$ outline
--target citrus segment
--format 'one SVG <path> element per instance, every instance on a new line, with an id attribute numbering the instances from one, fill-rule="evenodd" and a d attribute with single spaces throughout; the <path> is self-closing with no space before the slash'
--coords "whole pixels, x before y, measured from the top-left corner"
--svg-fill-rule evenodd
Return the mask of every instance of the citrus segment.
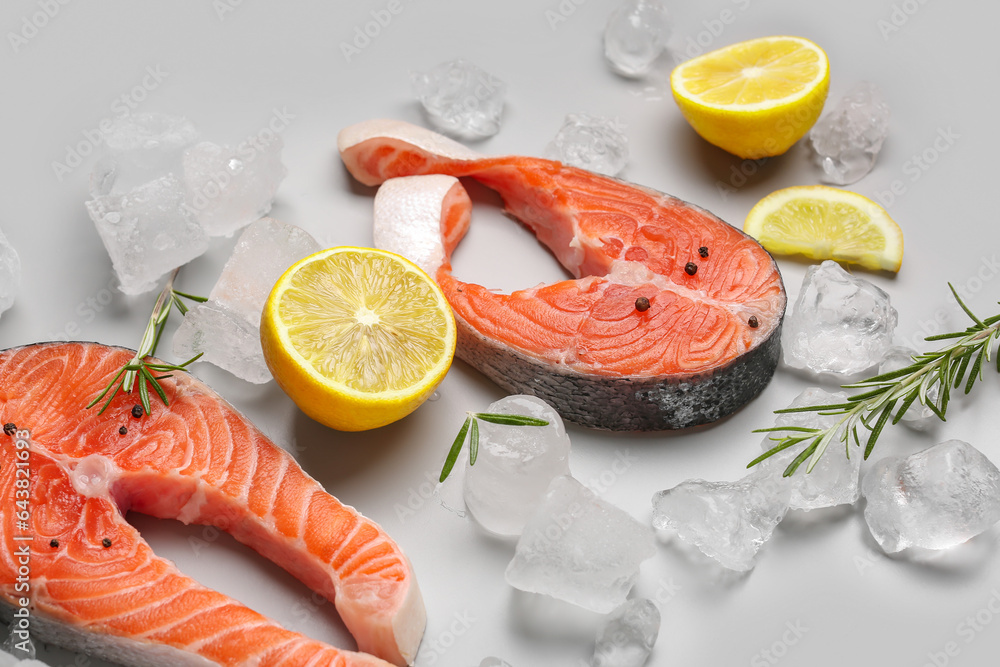
<path id="1" fill-rule="evenodd" d="M 451 365 L 456 339 L 453 315 L 440 289 L 420 268 L 399 255 L 376 249 L 344 247 L 321 251 L 292 266 L 276 284 L 266 304 L 261 323 L 262 343 L 268 365 L 280 387 L 309 415 L 324 424 L 343 430 L 363 430 L 391 423 L 412 412 L 431 394 Z"/>
<path id="2" fill-rule="evenodd" d="M 671 89 L 682 113 L 695 130 L 709 142 L 741 157 L 753 159 L 785 153 L 818 119 L 826 98 L 829 82 L 829 63 L 823 50 L 811 41 L 798 37 L 778 36 L 761 38 L 735 44 L 692 59 L 674 69 L 671 76 Z"/>
<path id="3" fill-rule="evenodd" d="M 816 260 L 830 259 L 857 264 L 870 269 L 896 272 L 900 269 L 903 252 L 903 241 L 901 229 L 877 203 L 856 193 L 824 186 L 796 186 L 777 191 L 758 202 L 747 216 L 743 231 L 754 237 L 768 250 L 776 254 L 800 254 Z"/>

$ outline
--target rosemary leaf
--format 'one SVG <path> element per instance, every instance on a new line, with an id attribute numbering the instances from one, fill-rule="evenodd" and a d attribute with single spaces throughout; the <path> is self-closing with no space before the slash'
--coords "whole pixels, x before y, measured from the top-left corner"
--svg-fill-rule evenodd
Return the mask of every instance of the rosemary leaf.
<path id="1" fill-rule="evenodd" d="M 944 341 L 944 345 L 937 350 L 913 355 L 911 364 L 898 370 L 877 375 L 855 383 L 843 385 L 845 389 L 861 390 L 842 404 L 798 407 L 775 410 L 776 414 L 811 412 L 827 415 L 844 415 L 836 425 L 826 429 L 817 429 L 804 436 L 805 430 L 780 427 L 754 430 L 757 432 L 784 432 L 780 437 L 770 438 L 778 444 L 751 462 L 750 467 L 787 448 L 806 444 L 786 469 L 785 475 L 793 474 L 803 462 L 809 459 L 807 472 L 812 470 L 836 436 L 847 445 L 846 454 L 850 455 L 850 441 L 852 436 L 856 445 L 861 445 L 858 422 L 870 431 L 865 443 L 864 456 L 868 458 L 887 424 L 897 424 L 906 412 L 918 401 L 929 408 L 940 420 L 945 421 L 952 389 L 963 388 L 967 394 L 984 375 L 984 366 L 992 360 L 993 346 L 1000 341 L 1000 313 L 982 320 L 964 303 L 953 286 L 949 284 L 953 296 L 974 324 L 961 331 L 928 336 L 927 341 Z M 1000 350 L 998 350 L 996 367 L 1000 374 Z M 938 397 L 932 400 L 932 389 L 939 388 Z"/>
<path id="2" fill-rule="evenodd" d="M 963 392 L 968 395 L 976 381 L 982 379 L 982 366 L 985 354 L 989 348 L 987 344 L 980 349 L 980 350 L 971 368 L 966 385 Z"/>
<path id="3" fill-rule="evenodd" d="M 94 398 L 86 407 L 88 409 L 92 407 L 102 400 L 107 393 L 114 387 L 117 385 L 119 380 L 126 371 L 126 368 L 122 367 L 114 378 L 99 395 Z"/>
<path id="4" fill-rule="evenodd" d="M 974 315 L 961 298 L 953 286 L 949 281 L 948 285 L 955 299 L 963 310 L 979 327 L 983 328 L 986 326 L 978 317 Z"/>
<path id="5" fill-rule="evenodd" d="M 173 294 L 186 299 L 201 303 L 207 302 L 208 297 L 199 296 L 179 291 L 180 290 L 172 289 Z"/>
<path id="6" fill-rule="evenodd" d="M 773 427 L 756 429 L 751 432 L 755 433 L 778 432 L 782 431 L 805 432 L 818 432 L 819 429 L 810 427 L 788 426 L 777 426 Z"/>
<path id="7" fill-rule="evenodd" d="M 919 392 L 913 392 L 905 398 L 892 421 L 892 425 L 896 425 L 902 418 L 919 396 Z"/>
<path id="8" fill-rule="evenodd" d="M 454 441 L 445 461 L 442 471 L 439 478 L 439 482 L 444 482 L 451 472 L 456 462 L 470 427 L 473 418 L 469 415 L 466 419 L 463 425 Z"/>
<path id="9" fill-rule="evenodd" d="M 472 419 L 470 431 L 470 466 L 475 464 L 478 456 L 479 444 L 479 431 L 478 420 Z"/>
<path id="10" fill-rule="evenodd" d="M 168 400 L 164 391 L 157 378 L 153 376 L 149 369 L 144 365 L 141 371 L 143 375 L 153 387 L 157 394 L 165 405 L 169 405 Z M 146 414 L 149 414 L 148 409 Z"/>
<path id="11" fill-rule="evenodd" d="M 548 421 L 521 415 L 517 415 L 493 413 L 474 413 L 473 417 L 487 422 L 504 425 L 541 426 L 548 425 Z"/>
<path id="12" fill-rule="evenodd" d="M 145 377 L 140 378 L 139 385 L 140 401 L 146 414 L 150 414 L 151 408 L 148 389 Z"/>

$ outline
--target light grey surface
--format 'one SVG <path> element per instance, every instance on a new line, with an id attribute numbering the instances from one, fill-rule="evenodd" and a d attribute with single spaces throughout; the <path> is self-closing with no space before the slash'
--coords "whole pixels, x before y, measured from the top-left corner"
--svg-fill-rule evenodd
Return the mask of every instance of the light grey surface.
<path id="1" fill-rule="evenodd" d="M 540 154 L 569 111 L 618 116 L 627 126 L 632 157 L 623 177 L 700 204 L 739 227 L 755 201 L 779 187 L 820 182 L 803 144 L 764 164 L 741 161 L 699 140 L 682 118 L 663 83 L 631 83 L 612 74 L 602 61 L 600 33 L 616 2 L 605 0 L 278 2 L 223 0 L 200 2 L 7 0 L 0 11 L 0 81 L 3 85 L 0 225 L 21 254 L 25 280 L 14 307 L 0 318 L 0 348 L 61 337 L 135 346 L 151 305 L 151 297 L 127 298 L 113 291 L 110 263 L 84 207 L 90 159 L 58 178 L 52 165 L 126 107 L 188 115 L 210 141 L 236 143 L 271 123 L 283 128 L 288 173 L 272 215 L 305 228 L 323 244 L 370 245 L 372 190 L 353 184 L 334 153 L 339 128 L 374 116 L 423 122 L 409 89 L 409 73 L 461 55 L 508 82 L 504 129 L 475 148 L 488 153 Z M 811 37 L 825 48 L 832 62 L 831 97 L 838 97 L 863 78 L 880 84 L 892 109 L 890 134 L 874 170 L 852 189 L 881 199 L 905 232 L 906 254 L 898 277 L 865 274 L 890 294 L 899 313 L 898 338 L 911 344 L 944 327 L 964 327 L 963 315 L 950 302 L 946 280 L 966 291 L 971 307 L 991 314 L 1000 295 L 996 202 L 998 6 L 984 2 L 711 0 L 669 4 L 675 20 L 674 44 L 684 53 L 774 33 Z M 908 665 L 943 664 L 979 667 L 995 663 L 1000 645 L 1000 574 L 995 533 L 940 562 L 917 563 L 880 556 L 858 512 L 812 525 L 781 525 L 749 578 L 719 584 L 669 546 L 645 563 L 635 593 L 662 601 L 663 626 L 651 665 Z M 369 433 L 343 434 L 321 427 L 300 413 L 273 384 L 256 388 L 203 364 L 195 372 L 247 414 L 335 495 L 381 523 L 411 557 L 427 602 L 429 622 L 418 665 L 473 666 L 485 655 L 499 655 L 515 666 L 573 667 L 592 653 L 592 638 L 548 638 L 525 611 L 538 607 L 514 596 L 502 577 L 513 547 L 483 536 L 475 526 L 429 501 L 427 492 L 466 410 L 482 409 L 502 393 L 470 368 L 457 361 L 435 400 L 395 425 Z M 750 435 L 809 383 L 783 368 L 760 398 L 725 422 L 687 434 L 614 436 L 571 427 L 573 473 L 605 490 L 603 496 L 647 522 L 653 493 L 690 477 L 734 480 L 758 450 L 759 435 Z M 290 577 L 215 530 L 132 516 L 158 553 L 175 560 L 183 571 L 300 631 L 341 646 L 353 646 L 330 604 L 320 602 Z M 565 276 L 529 233 L 501 216 L 491 193 L 476 188 L 473 228 L 456 253 L 455 272 L 464 279 L 510 290 Z M 909 452 L 952 437 L 966 440 L 1000 463 L 995 423 L 1000 378 L 991 369 L 973 395 L 950 406 L 949 421 L 928 434 L 889 432 L 874 456 Z M 178 286 L 186 291 L 208 293 L 235 240 L 215 239 L 209 252 L 184 270 Z M 341 49 L 374 21 L 372 11 L 386 23 L 348 61 Z M 780 265 L 792 300 L 808 264 L 781 258 Z M 54 650 L 45 656 L 54 665 L 93 664 Z M 34 32 L 24 26 L 39 17 L 42 4 L 59 10 Z M 10 34 L 32 35 L 14 47 Z"/>

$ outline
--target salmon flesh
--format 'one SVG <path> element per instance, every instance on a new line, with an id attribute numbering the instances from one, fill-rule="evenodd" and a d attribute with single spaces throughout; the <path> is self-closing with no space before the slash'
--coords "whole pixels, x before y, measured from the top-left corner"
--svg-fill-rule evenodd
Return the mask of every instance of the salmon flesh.
<path id="1" fill-rule="evenodd" d="M 155 403 L 151 415 L 132 416 L 137 397 L 120 393 L 103 414 L 85 407 L 132 357 L 134 351 L 91 343 L 46 343 L 0 351 L 0 421 L 7 425 L 0 437 L 0 526 L 4 551 L 0 555 L 0 610 L 8 620 L 29 609 L 31 636 L 127 665 L 158 667 L 225 665 L 369 667 L 412 664 L 425 627 L 425 608 L 409 561 L 379 526 L 325 492 L 295 461 L 207 386 L 183 372 L 161 381 L 170 406 Z M 333 602 L 362 652 L 340 650 L 287 629 L 234 600 L 185 576 L 172 562 L 158 557 L 123 516 L 129 510 L 186 523 L 218 526 L 279 565 Z"/>
<path id="2" fill-rule="evenodd" d="M 364 185 L 381 185 L 375 201 L 375 244 L 411 258 L 438 281 L 453 309 L 459 332 L 457 355 L 509 392 L 533 394 L 554 406 L 565 419 L 589 427 L 620 431 L 676 429 L 709 423 L 731 414 L 759 394 L 771 379 L 779 358 L 781 325 L 787 299 L 776 262 L 755 240 L 701 208 L 653 190 L 544 159 L 513 156 L 487 157 L 426 129 L 393 120 L 371 120 L 343 129 L 337 143 L 345 167 Z M 472 204 L 458 177 L 470 177 L 499 192 L 509 213 L 531 229 L 575 279 L 502 294 L 454 277 L 450 257 L 469 224 Z"/>

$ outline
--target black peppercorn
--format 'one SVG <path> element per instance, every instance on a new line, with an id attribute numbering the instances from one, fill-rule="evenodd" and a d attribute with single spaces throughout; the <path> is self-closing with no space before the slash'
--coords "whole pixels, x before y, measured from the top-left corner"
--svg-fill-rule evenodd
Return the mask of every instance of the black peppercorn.
<path id="1" fill-rule="evenodd" d="M 108 548 L 112 547 L 112 540 L 108 538 L 103 538 L 102 543 L 103 547 Z"/>
<path id="2" fill-rule="evenodd" d="M 650 307 L 650 300 L 646 297 L 638 297 L 635 302 L 635 307 L 637 311 L 642 312 L 647 311 Z"/>
<path id="3" fill-rule="evenodd" d="M 119 431 L 118 431 L 120 435 L 125 435 L 129 432 L 128 431 L 127 427 L 123 426 L 121 428 L 120 426 Z"/>
<path id="4" fill-rule="evenodd" d="M 13 436 L 17 429 L 16 425 L 13 423 L 6 423 L 3 427 L 4 433 L 9 436 Z"/>
<path id="5" fill-rule="evenodd" d="M 685 272 L 689 275 L 695 275 L 698 269 L 697 265 L 692 262 L 688 262 L 685 266 Z"/>
<path id="6" fill-rule="evenodd" d="M 755 316 L 750 316 L 749 320 L 748 318 L 748 323 L 751 328 L 756 328 L 759 326 L 759 322 L 757 317 Z"/>
<path id="7" fill-rule="evenodd" d="M 136 403 L 131 410 L 131 413 L 134 418 L 141 418 L 144 412 L 142 405 Z"/>
<path id="8" fill-rule="evenodd" d="M 699 254 L 701 258 L 707 258 L 709 255 L 709 251 L 707 247 L 703 246 L 698 249 Z"/>

